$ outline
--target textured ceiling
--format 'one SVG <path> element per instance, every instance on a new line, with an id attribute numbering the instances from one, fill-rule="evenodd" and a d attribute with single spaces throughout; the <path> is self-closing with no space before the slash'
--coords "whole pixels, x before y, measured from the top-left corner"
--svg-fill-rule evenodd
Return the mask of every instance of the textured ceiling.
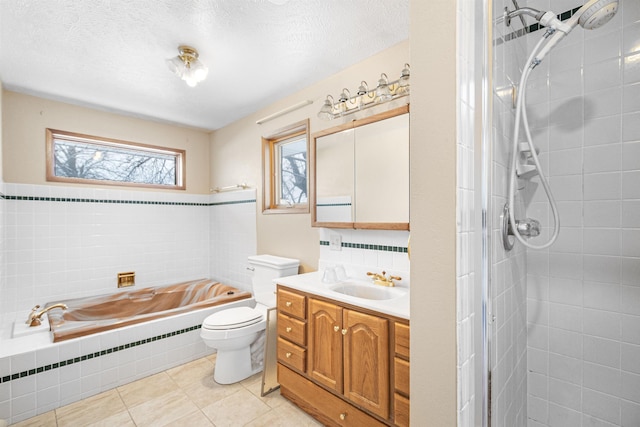
<path id="1" fill-rule="evenodd" d="M 137 116 L 213 130 L 224 126 L 408 38 L 409 0 L 288 0 L 251 0 L 0 0 L 0 78 L 6 89 Z M 179 44 L 192 45 L 200 51 L 200 58 L 209 68 L 208 79 L 192 89 L 171 73 L 164 60 L 177 55 Z"/>

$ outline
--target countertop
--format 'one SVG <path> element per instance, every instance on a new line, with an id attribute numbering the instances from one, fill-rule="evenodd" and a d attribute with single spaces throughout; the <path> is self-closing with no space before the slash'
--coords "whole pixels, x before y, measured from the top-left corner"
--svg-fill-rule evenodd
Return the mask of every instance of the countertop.
<path id="1" fill-rule="evenodd" d="M 368 280 L 350 278 L 345 280 L 332 283 L 323 283 L 320 271 L 274 279 L 276 283 L 303 292 L 316 295 L 368 309 L 400 318 L 409 320 L 410 316 L 410 292 L 408 287 L 395 287 L 399 290 L 406 290 L 405 294 L 395 298 L 380 300 L 363 298 L 347 295 L 334 291 L 331 288 L 344 282 L 353 282 L 374 287 L 379 287 Z"/>

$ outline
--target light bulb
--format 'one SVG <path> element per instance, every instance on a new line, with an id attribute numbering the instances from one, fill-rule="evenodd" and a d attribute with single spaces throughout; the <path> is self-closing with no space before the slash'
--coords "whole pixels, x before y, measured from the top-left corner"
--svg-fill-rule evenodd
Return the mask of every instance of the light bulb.
<path id="1" fill-rule="evenodd" d="M 384 72 L 378 82 L 378 86 L 376 89 L 376 94 L 378 98 L 379 102 L 383 102 L 391 100 L 392 96 L 388 84 L 388 78 Z"/>

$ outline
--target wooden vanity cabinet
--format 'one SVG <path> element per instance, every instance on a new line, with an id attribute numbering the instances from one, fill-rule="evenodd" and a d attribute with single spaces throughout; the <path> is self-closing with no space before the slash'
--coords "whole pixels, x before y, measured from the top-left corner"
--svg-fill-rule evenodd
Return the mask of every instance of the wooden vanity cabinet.
<path id="1" fill-rule="evenodd" d="M 409 397 L 410 385 L 409 379 L 410 367 L 410 332 L 409 325 L 404 323 L 395 322 L 394 327 L 394 335 L 395 339 L 394 350 L 394 422 L 396 426 L 402 427 L 409 426 L 409 417 L 410 401 Z"/>
<path id="2" fill-rule="evenodd" d="M 278 376 L 282 395 L 327 425 L 356 425 L 377 426 L 392 425 L 406 418 L 406 424 L 396 425 L 408 425 L 408 364 L 406 371 L 407 379 L 395 379 L 394 372 L 404 375 L 396 365 L 398 343 L 403 342 L 403 338 L 391 340 L 399 324 L 396 320 L 371 312 L 366 312 L 339 302 L 302 294 L 278 286 L 278 308 L 284 307 L 278 314 Z M 292 319 L 291 306 L 285 303 L 292 300 L 292 295 L 305 298 L 307 310 L 305 319 Z M 295 332 L 295 327 L 291 325 L 292 320 L 301 321 L 306 328 L 306 333 Z M 299 354 L 306 352 L 306 365 L 299 362 Z M 398 384 L 406 381 L 406 389 Z M 397 414 L 398 409 L 407 415 Z M 409 324 L 401 324 L 408 329 Z M 406 399 L 406 407 L 401 399 Z"/>

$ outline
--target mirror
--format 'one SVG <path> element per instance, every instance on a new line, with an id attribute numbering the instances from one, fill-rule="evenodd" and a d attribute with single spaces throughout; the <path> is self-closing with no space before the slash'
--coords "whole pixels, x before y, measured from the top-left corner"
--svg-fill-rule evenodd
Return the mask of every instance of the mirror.
<path id="1" fill-rule="evenodd" d="M 318 227 L 405 230 L 409 229 L 409 105 L 348 123 L 314 134 L 311 140 L 311 160 L 310 169 L 312 225 Z"/>

